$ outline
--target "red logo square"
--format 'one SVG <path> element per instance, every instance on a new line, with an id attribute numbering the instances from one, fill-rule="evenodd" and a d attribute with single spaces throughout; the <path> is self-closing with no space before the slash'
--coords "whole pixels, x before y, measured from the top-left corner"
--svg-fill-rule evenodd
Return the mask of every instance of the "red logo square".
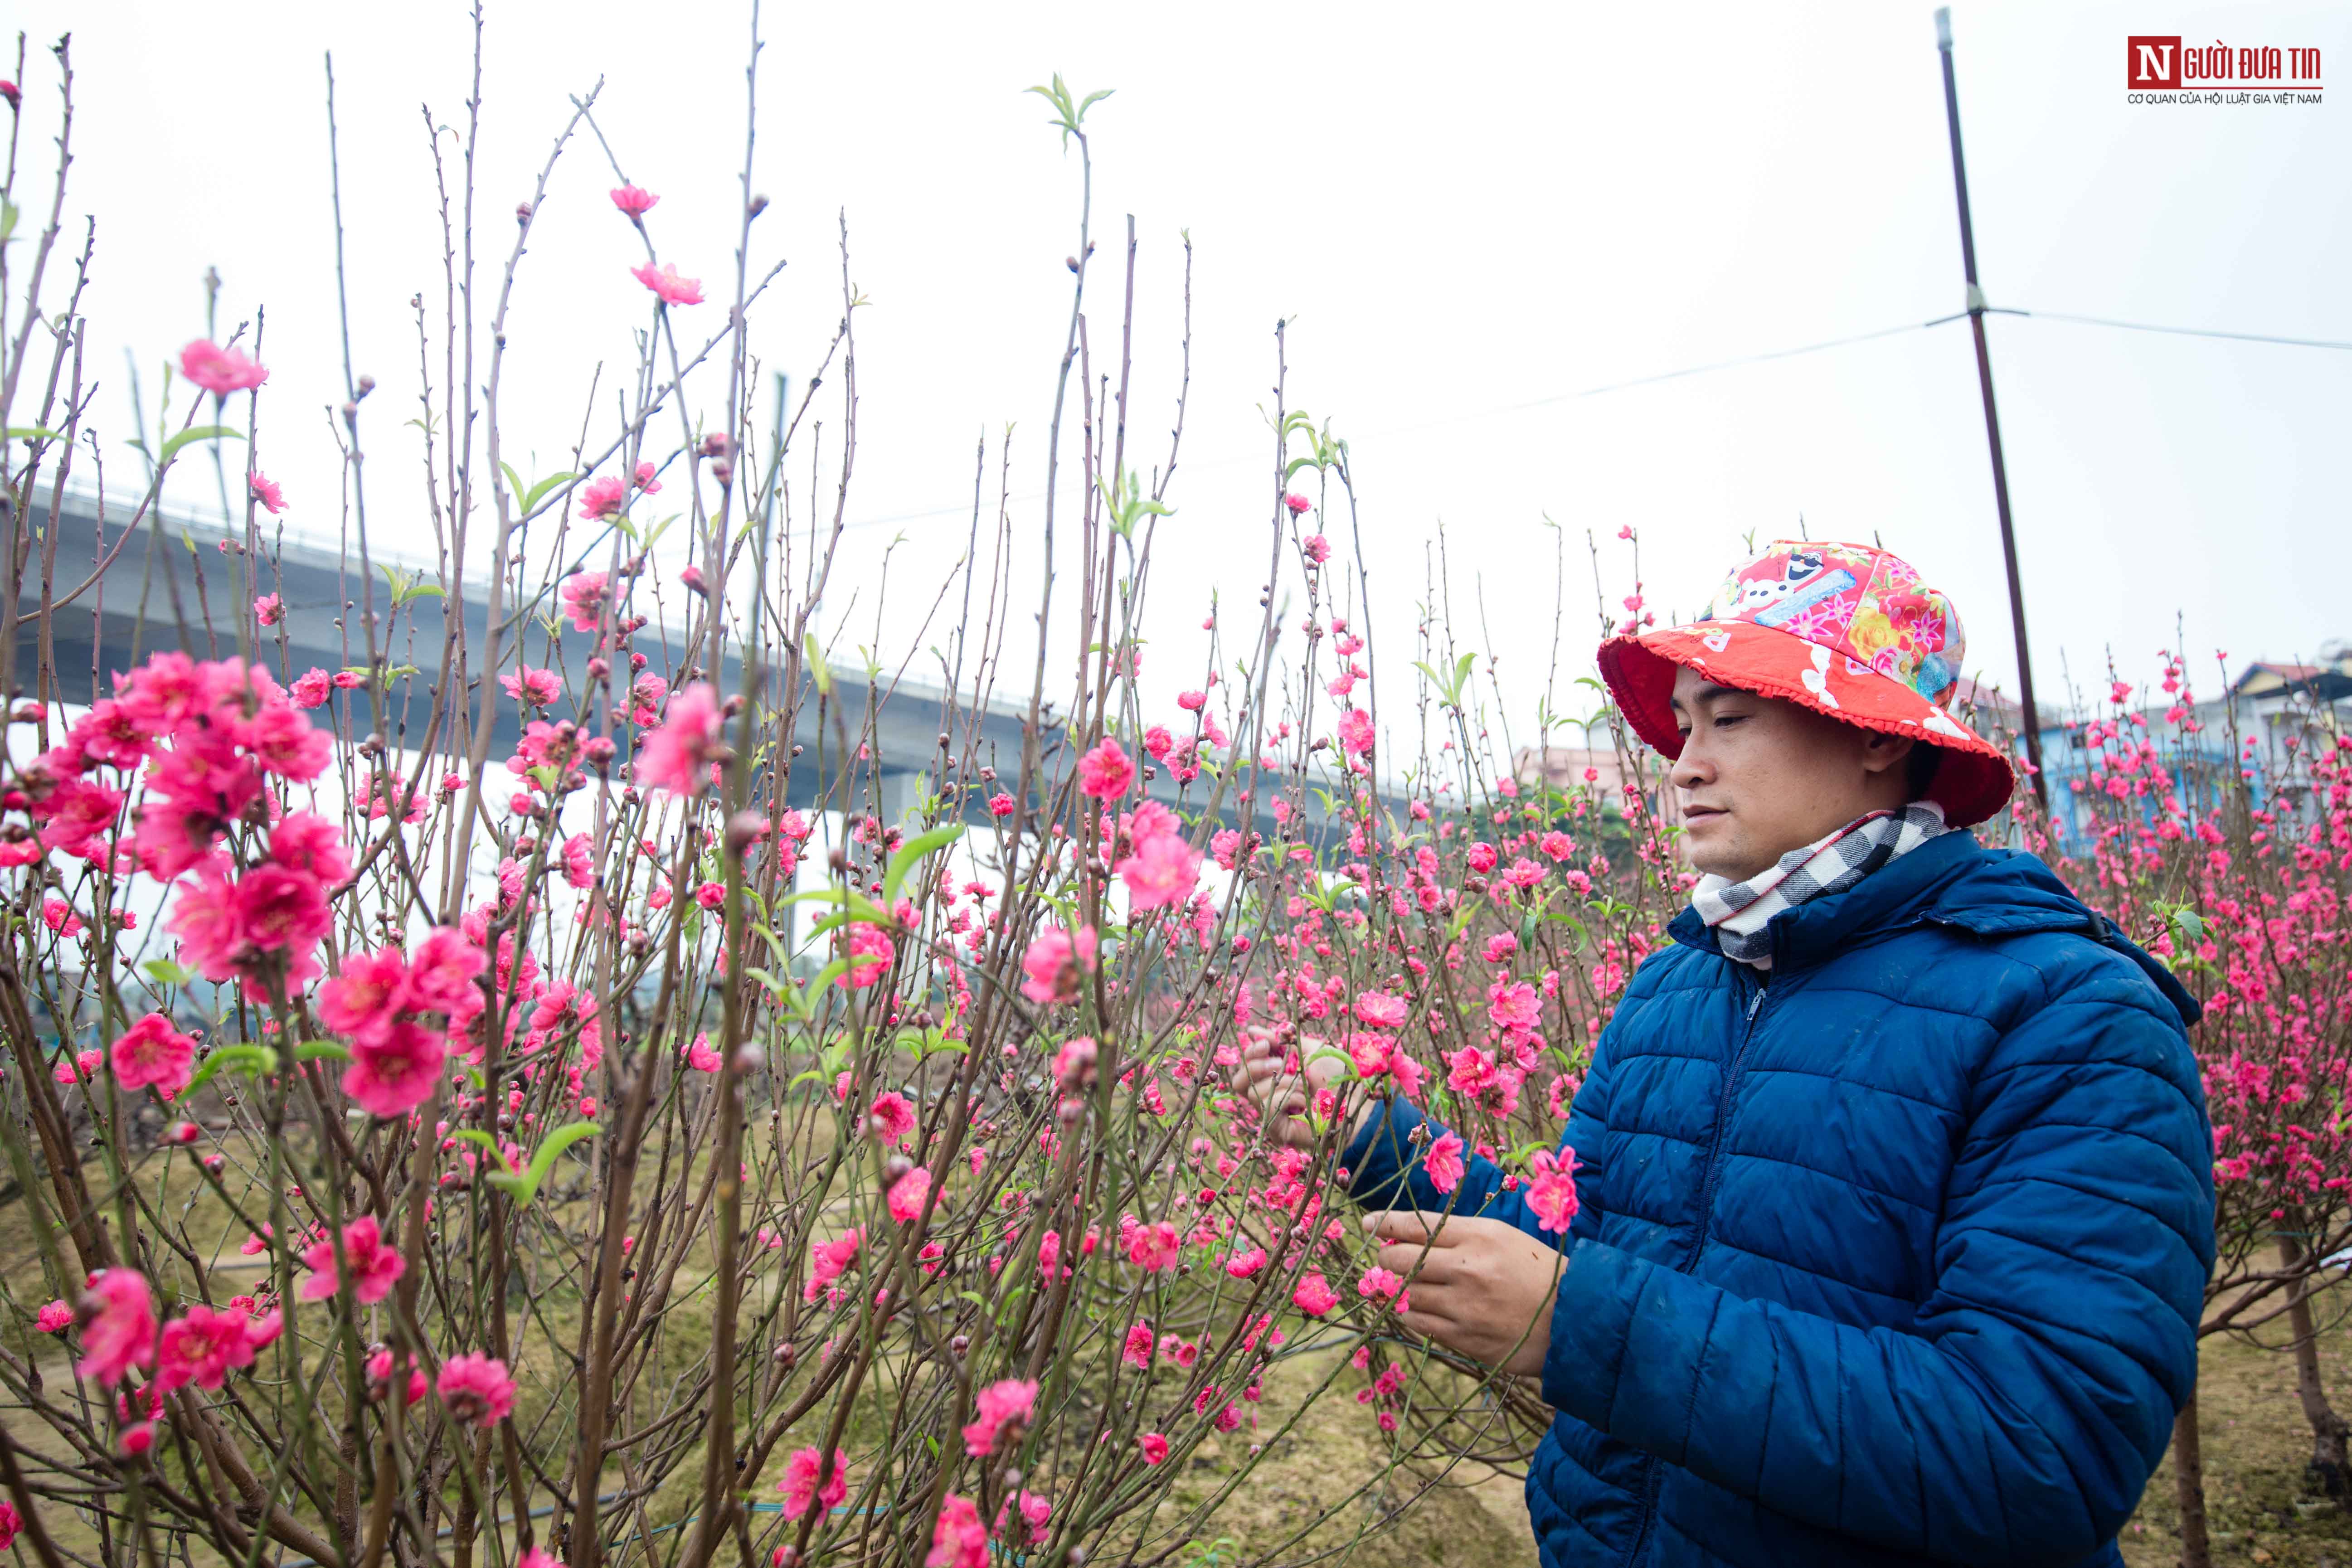
<path id="1" fill-rule="evenodd" d="M 2132 36 L 2127 37 L 2127 88 L 2137 90 L 2176 89 L 2180 86 L 2181 38 L 2178 36 Z"/>

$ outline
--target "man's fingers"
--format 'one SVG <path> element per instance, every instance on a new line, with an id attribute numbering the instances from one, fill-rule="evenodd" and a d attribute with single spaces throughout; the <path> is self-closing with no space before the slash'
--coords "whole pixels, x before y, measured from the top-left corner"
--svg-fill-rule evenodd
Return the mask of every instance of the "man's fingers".
<path id="1" fill-rule="evenodd" d="M 1387 1210 L 1367 1216 L 1363 1223 L 1365 1230 L 1372 1237 L 1385 1242 L 1402 1242 L 1423 1243 L 1441 1248 L 1455 1245 L 1460 1234 L 1458 1226 L 1442 1232 L 1439 1226 L 1447 1216 L 1418 1210 Z"/>
<path id="2" fill-rule="evenodd" d="M 1409 1279 L 1416 1290 L 1423 1284 L 1444 1286 L 1460 1277 L 1456 1258 L 1446 1250 L 1424 1249 L 1425 1243 L 1416 1241 L 1385 1244 L 1378 1255 L 1379 1266 Z"/>

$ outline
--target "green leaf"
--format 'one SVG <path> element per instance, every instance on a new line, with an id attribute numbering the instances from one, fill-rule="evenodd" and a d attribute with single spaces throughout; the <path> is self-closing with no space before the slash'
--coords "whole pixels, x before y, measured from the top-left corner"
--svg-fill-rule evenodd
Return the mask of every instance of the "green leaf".
<path id="1" fill-rule="evenodd" d="M 341 1043 L 328 1040 L 310 1040 L 299 1043 L 292 1048 L 295 1060 L 301 1061 L 327 1059 L 347 1061 L 352 1057 L 349 1048 Z"/>
<path id="2" fill-rule="evenodd" d="M 530 489 L 523 501 L 523 509 L 527 512 L 536 508 L 550 491 L 575 479 L 577 475 L 570 470 L 547 477 Z"/>
<path id="3" fill-rule="evenodd" d="M 185 429 L 172 437 L 163 443 L 157 459 L 159 466 L 170 463 L 179 451 L 190 443 L 201 440 L 226 439 L 245 439 L 240 432 L 223 426 L 200 426 Z"/>
<path id="4" fill-rule="evenodd" d="M 5 429 L 6 439 L 49 440 L 63 439 L 62 433 L 40 426 L 16 426 Z"/>
<path id="5" fill-rule="evenodd" d="M 963 824 L 954 823 L 933 828 L 905 843 L 891 858 L 887 866 L 881 903 L 887 909 L 894 909 L 905 877 L 927 856 L 955 842 L 964 832 Z"/>
<path id="6" fill-rule="evenodd" d="M 502 1169 L 510 1172 L 512 1168 L 496 1140 L 489 1134 L 478 1129 L 461 1129 L 456 1133 L 457 1137 L 477 1144 L 486 1150 L 496 1159 Z"/>
<path id="7" fill-rule="evenodd" d="M 520 476 L 510 464 L 501 460 L 499 465 L 510 492 L 520 503 L 527 489 Z"/>
<path id="8" fill-rule="evenodd" d="M 276 1071 L 278 1060 L 277 1053 L 268 1047 L 252 1044 L 236 1044 L 215 1048 L 197 1068 L 185 1089 L 173 1098 L 177 1100 L 194 1093 L 224 1069 L 233 1069 L 248 1076 L 266 1076 Z"/>
<path id="9" fill-rule="evenodd" d="M 147 962 L 141 966 L 143 973 L 152 980 L 160 984 L 172 985 L 185 985 L 198 977 L 195 972 L 169 960 L 157 959 Z"/>
<path id="10" fill-rule="evenodd" d="M 493 1184 L 511 1193 L 519 1207 L 528 1207 L 560 1154 L 574 1143 L 601 1132 L 601 1127 L 593 1121 L 579 1121 L 568 1124 L 550 1134 L 533 1155 L 527 1169 L 519 1175 L 494 1173 L 486 1178 Z"/>
<path id="11" fill-rule="evenodd" d="M 830 697 L 833 682 L 831 672 L 814 633 L 810 631 L 805 637 L 805 654 L 812 679 L 821 697 Z"/>
<path id="12" fill-rule="evenodd" d="M 812 1017 L 815 1015 L 817 1000 L 836 979 L 848 973 L 851 963 L 846 957 L 830 963 L 814 977 L 803 992 L 803 1017 Z"/>

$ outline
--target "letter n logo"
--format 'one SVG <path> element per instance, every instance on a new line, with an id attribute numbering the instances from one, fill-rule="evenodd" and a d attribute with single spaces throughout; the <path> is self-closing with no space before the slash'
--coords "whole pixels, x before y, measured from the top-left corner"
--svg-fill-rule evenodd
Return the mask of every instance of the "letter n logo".
<path id="1" fill-rule="evenodd" d="M 2180 84 L 2180 37 L 2132 36 L 2127 38 L 2128 68 L 2127 88 L 2137 90 L 2177 89 Z"/>

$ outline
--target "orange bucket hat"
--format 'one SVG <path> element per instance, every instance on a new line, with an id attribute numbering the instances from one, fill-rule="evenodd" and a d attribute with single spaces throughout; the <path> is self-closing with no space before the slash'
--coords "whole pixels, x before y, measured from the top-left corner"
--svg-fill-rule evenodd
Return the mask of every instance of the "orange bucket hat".
<path id="1" fill-rule="evenodd" d="M 1957 684 L 1965 646 L 1958 613 L 1909 564 L 1883 550 L 1849 543 L 1778 541 L 1732 572 L 1706 614 L 1694 624 L 1612 637 L 1598 650 L 1600 671 L 1636 733 L 1670 760 L 1678 756 L 1683 745 L 1670 701 L 1676 668 L 1689 668 L 1723 685 L 1795 702 L 1831 718 L 1883 732 L 1907 735 L 1942 752 L 1927 797 L 1943 808 L 1948 823 L 1961 827 L 1989 819 L 2006 805 L 2016 784 L 2013 764 L 2001 750 L 1955 720 L 1941 704 Z"/>

